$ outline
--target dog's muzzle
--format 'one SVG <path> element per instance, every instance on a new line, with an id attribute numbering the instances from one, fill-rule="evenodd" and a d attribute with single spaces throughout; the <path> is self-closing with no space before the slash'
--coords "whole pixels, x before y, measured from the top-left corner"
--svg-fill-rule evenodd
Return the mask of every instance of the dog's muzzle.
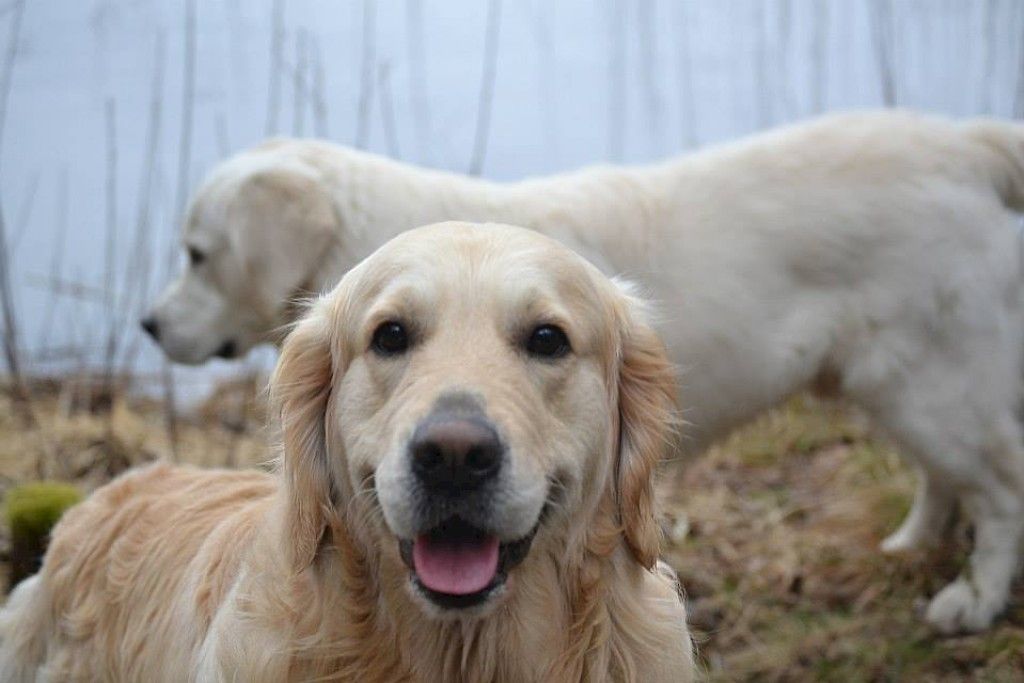
<path id="1" fill-rule="evenodd" d="M 506 449 L 495 428 L 479 410 L 436 411 L 418 426 L 409 442 L 409 467 L 415 478 L 417 503 L 422 530 L 415 538 L 399 540 L 402 558 L 412 571 L 414 585 L 432 602 L 444 608 L 463 608 L 483 603 L 506 581 L 508 572 L 525 558 L 536 530 L 525 537 L 504 543 L 493 530 L 491 502 L 504 464 Z"/>

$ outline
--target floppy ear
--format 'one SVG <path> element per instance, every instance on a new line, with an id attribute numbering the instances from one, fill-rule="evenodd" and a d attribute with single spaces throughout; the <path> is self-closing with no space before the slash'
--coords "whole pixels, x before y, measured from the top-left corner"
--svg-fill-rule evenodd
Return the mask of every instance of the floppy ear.
<path id="1" fill-rule="evenodd" d="M 284 532 L 294 568 L 297 572 L 312 563 L 322 536 L 326 528 L 331 495 L 331 480 L 326 449 L 325 415 L 331 390 L 332 363 L 325 317 L 314 308 L 297 326 L 286 339 L 271 382 L 271 398 L 274 414 L 279 418 L 283 450 L 281 466 L 285 497 Z"/>
<path id="2" fill-rule="evenodd" d="M 660 545 L 660 530 L 655 513 L 654 471 L 661 458 L 672 445 L 672 437 L 678 422 L 676 374 L 660 338 L 642 318 L 642 304 L 627 295 L 627 300 L 618 373 L 619 434 L 616 468 L 619 515 L 628 547 L 637 561 L 646 568 L 653 568 L 658 560 Z"/>

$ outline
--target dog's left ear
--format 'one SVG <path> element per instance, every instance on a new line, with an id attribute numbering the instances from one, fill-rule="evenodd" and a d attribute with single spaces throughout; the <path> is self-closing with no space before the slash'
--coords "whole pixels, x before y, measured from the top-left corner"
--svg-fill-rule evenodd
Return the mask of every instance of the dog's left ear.
<path id="1" fill-rule="evenodd" d="M 625 304 L 620 310 L 622 336 L 618 372 L 618 402 L 619 414 L 618 457 L 616 463 L 616 478 L 618 493 L 618 510 L 627 545 L 637 561 L 646 568 L 653 568 L 658 560 L 660 548 L 660 530 L 655 511 L 654 473 L 658 463 L 673 445 L 673 436 L 678 423 L 677 388 L 675 370 L 660 338 L 647 322 L 643 304 L 624 287 Z"/>
<path id="2" fill-rule="evenodd" d="M 292 566 L 297 572 L 312 563 L 327 525 L 326 512 L 330 507 L 331 485 L 325 429 L 325 416 L 331 391 L 332 363 L 326 317 L 315 305 L 287 337 L 271 381 L 271 402 L 275 417 L 279 418 L 283 450 L 281 468 L 286 498 L 284 528 Z"/>

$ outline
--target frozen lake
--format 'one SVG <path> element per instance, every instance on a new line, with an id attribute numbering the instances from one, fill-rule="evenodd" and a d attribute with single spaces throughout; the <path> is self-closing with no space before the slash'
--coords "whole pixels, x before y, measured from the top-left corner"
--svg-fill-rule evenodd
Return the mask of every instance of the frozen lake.
<path id="1" fill-rule="evenodd" d="M 11 74 L 0 161 L 0 198 L 6 224 L 22 355 L 36 369 L 102 362 L 112 330 L 118 339 L 117 358 L 147 373 L 159 368 L 159 354 L 137 331 L 139 312 L 182 263 L 175 244 L 176 225 L 189 192 L 215 161 L 270 134 L 322 136 L 430 166 L 466 172 L 476 164 L 486 178 L 511 179 L 569 169 L 595 161 L 650 161 L 828 110 L 889 105 L 914 107 L 961 117 L 978 114 L 1024 117 L 1024 3 L 1018 0 L 730 1 L 487 1 L 139 0 L 7 0 L 0 5 L 0 44 Z M 221 363 L 177 372 L 187 389 L 237 366 Z"/>

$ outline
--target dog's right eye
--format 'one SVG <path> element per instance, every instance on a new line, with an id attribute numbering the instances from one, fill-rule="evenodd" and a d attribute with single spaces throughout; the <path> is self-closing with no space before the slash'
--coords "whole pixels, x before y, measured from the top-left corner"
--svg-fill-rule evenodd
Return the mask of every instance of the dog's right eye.
<path id="1" fill-rule="evenodd" d="M 403 353 L 409 348 L 409 338 L 404 326 L 400 322 L 388 321 L 378 326 L 373 335 L 371 346 L 376 353 L 383 356 L 391 356 Z"/>
<path id="2" fill-rule="evenodd" d="M 206 257 L 202 251 L 193 246 L 188 246 L 187 251 L 190 265 L 194 267 L 202 264 Z"/>

